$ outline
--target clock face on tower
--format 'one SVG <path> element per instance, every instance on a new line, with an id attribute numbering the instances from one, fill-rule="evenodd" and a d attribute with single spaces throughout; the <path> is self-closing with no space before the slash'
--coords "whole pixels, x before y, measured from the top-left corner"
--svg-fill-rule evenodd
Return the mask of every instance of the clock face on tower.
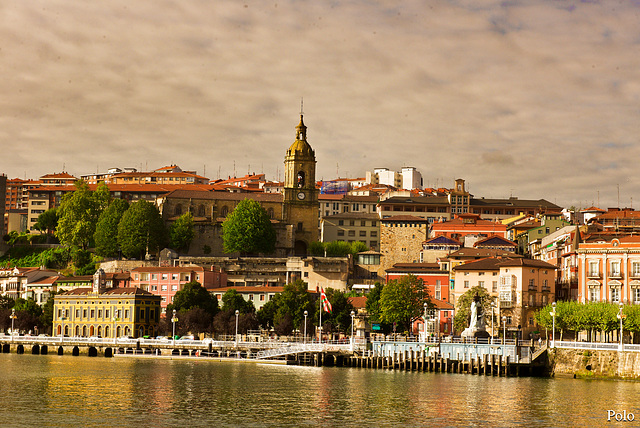
<path id="1" fill-rule="evenodd" d="M 297 198 L 300 200 L 304 200 L 306 195 L 305 194 L 304 192 L 300 192 L 297 194 Z"/>

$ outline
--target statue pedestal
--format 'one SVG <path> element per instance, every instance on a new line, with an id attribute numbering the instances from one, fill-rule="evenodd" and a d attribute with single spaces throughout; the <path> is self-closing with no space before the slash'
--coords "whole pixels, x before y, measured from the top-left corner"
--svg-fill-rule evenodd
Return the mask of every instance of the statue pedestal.
<path id="1" fill-rule="evenodd" d="M 474 327 L 467 327 L 461 334 L 462 337 L 473 338 L 489 338 L 490 334 L 488 333 L 484 327 L 480 328 Z"/>

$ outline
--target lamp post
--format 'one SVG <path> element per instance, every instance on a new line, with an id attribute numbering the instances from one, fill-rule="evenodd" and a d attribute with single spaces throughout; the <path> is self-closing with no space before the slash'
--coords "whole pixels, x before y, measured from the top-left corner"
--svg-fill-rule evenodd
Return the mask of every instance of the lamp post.
<path id="1" fill-rule="evenodd" d="M 172 319 L 171 319 L 173 327 L 172 334 L 173 345 L 175 346 L 175 324 L 178 320 L 176 316 L 176 311 L 174 308 Z"/>
<path id="2" fill-rule="evenodd" d="M 492 310 L 491 317 L 491 340 L 491 344 L 493 344 L 494 336 L 495 336 L 494 323 L 494 310 L 496 306 L 495 301 L 492 301 L 491 304 L 491 312 Z"/>
<path id="3" fill-rule="evenodd" d="M 14 329 L 14 320 L 16 319 L 15 310 L 13 308 L 10 316 L 11 322 L 11 340 L 13 343 Z"/>
<path id="4" fill-rule="evenodd" d="M 117 336 L 116 323 L 117 319 L 115 313 L 115 309 L 114 312 L 114 316 L 112 317 L 113 325 L 113 332 L 114 344 L 118 343 L 117 342 Z"/>
<path id="5" fill-rule="evenodd" d="M 351 328 L 351 342 L 352 348 L 353 350 L 354 342 L 354 323 L 355 311 L 352 310 L 350 314 L 351 314 L 352 323 Z"/>
<path id="6" fill-rule="evenodd" d="M 423 317 L 423 339 L 426 343 L 427 341 L 427 310 L 428 306 L 427 302 L 424 302 L 423 305 L 424 312 Z"/>
<path id="7" fill-rule="evenodd" d="M 506 343 L 506 316 L 504 316 L 502 317 L 503 325 L 503 345 L 507 344 Z"/>
<path id="8" fill-rule="evenodd" d="M 619 351 L 623 351 L 624 350 L 623 337 L 623 319 L 626 317 L 622 314 L 623 308 L 623 303 L 621 300 L 619 303 L 619 313 L 617 317 L 620 319 L 620 338 Z"/>
<path id="9" fill-rule="evenodd" d="M 235 332 L 236 338 L 235 337 L 236 348 L 238 345 L 238 322 L 239 310 L 236 310 L 235 313 L 236 321 Z"/>
<path id="10" fill-rule="evenodd" d="M 304 334 L 303 343 L 306 344 L 307 326 L 307 320 L 308 312 L 306 309 L 304 312 Z"/>
<path id="11" fill-rule="evenodd" d="M 551 344 L 552 348 L 555 348 L 555 328 L 556 308 L 556 302 L 553 302 L 552 305 L 552 311 L 550 312 L 550 316 L 551 314 L 553 318 L 552 325 L 552 342 Z"/>

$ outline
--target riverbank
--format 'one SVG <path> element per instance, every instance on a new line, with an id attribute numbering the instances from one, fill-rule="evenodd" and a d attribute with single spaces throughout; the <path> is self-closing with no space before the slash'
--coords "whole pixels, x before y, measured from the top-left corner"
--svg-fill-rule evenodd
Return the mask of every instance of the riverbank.
<path id="1" fill-rule="evenodd" d="M 620 352 L 616 351 L 561 349 L 548 349 L 548 363 L 551 369 L 552 376 L 592 379 L 611 379 L 640 380 L 640 353 L 636 352 Z"/>
<path id="2" fill-rule="evenodd" d="M 282 359 L 278 360 L 261 359 L 249 358 L 240 358 L 205 356 L 170 355 L 143 354 L 137 353 L 138 354 L 126 353 L 117 353 L 113 355 L 114 358 L 139 359 L 175 360 L 205 362 L 231 362 L 242 363 L 259 364 L 282 365 L 291 365 L 293 362 Z"/>

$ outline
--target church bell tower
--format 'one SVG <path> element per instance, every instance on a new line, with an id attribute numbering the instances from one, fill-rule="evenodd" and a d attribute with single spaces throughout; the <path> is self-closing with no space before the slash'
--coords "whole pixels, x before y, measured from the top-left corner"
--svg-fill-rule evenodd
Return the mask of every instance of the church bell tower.
<path id="1" fill-rule="evenodd" d="M 309 244 L 318 240 L 318 192 L 316 188 L 315 177 L 316 160 L 314 151 L 309 144 L 306 137 L 307 129 L 303 121 L 303 114 L 300 114 L 300 122 L 296 128 L 296 139 L 286 152 L 285 160 L 284 203 L 284 220 L 293 226 L 294 255 L 306 255 Z"/>

